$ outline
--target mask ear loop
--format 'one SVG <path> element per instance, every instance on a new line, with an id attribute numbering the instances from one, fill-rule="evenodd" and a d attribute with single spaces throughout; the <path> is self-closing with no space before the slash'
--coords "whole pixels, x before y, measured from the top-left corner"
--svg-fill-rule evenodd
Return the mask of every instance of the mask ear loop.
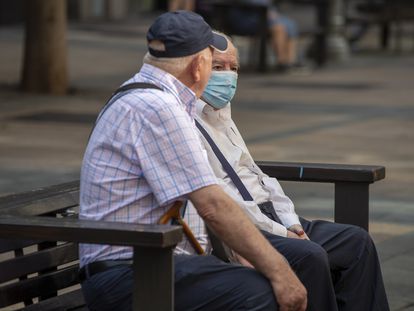
<path id="1" fill-rule="evenodd" d="M 205 255 L 205 253 L 203 249 L 197 240 L 189 227 L 186 223 L 181 216 L 180 210 L 182 206 L 182 202 L 180 201 L 176 201 L 170 209 L 159 219 L 158 224 L 167 224 L 170 220 L 174 220 L 183 227 L 183 231 L 184 233 L 187 237 L 193 247 L 199 255 Z"/>

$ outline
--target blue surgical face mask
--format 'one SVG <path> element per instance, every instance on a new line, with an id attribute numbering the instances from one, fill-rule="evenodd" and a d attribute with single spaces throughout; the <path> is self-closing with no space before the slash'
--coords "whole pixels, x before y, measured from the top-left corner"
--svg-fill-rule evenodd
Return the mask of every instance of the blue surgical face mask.
<path id="1" fill-rule="evenodd" d="M 212 71 L 211 76 L 202 96 L 205 101 L 212 106 L 217 109 L 221 109 L 225 107 L 229 103 L 233 97 L 236 91 L 237 84 L 237 80 L 238 76 L 236 72 L 230 71 Z"/>

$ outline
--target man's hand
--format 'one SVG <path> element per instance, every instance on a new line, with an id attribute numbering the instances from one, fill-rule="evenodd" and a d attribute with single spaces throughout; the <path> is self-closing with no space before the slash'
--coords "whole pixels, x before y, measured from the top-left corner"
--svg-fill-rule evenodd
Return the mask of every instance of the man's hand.
<path id="1" fill-rule="evenodd" d="M 302 311 L 306 310 L 307 302 L 307 292 L 305 288 L 290 268 L 286 261 L 286 268 L 278 280 L 279 281 L 271 282 L 273 289 L 281 311 L 298 311 Z M 235 252 L 234 251 L 234 256 L 239 262 L 241 264 L 246 267 L 255 269 L 253 265 L 243 257 Z"/>
<path id="2" fill-rule="evenodd" d="M 288 269 L 279 274 L 278 280 L 274 282 L 271 281 L 275 294 L 277 300 L 281 311 L 305 311 L 307 306 L 307 292 L 305 288 L 294 273 L 289 267 Z"/>
<path id="3" fill-rule="evenodd" d="M 295 238 L 299 239 L 310 240 L 309 238 L 303 229 L 302 225 L 296 224 L 288 228 L 287 235 L 288 238 Z"/>

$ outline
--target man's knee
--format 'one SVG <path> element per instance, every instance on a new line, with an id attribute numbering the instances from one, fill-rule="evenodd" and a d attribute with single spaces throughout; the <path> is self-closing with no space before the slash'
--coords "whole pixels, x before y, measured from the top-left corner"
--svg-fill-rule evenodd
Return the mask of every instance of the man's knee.
<path id="1" fill-rule="evenodd" d="M 328 255 L 326 251 L 323 247 L 318 244 L 313 242 L 309 242 L 306 248 L 303 253 L 303 258 L 302 260 L 304 263 L 314 267 L 325 267 L 329 270 L 329 260 Z"/>
<path id="2" fill-rule="evenodd" d="M 364 255 L 365 252 L 365 254 L 369 254 L 376 253 L 376 249 L 373 241 L 371 237 L 368 232 L 360 227 L 352 225 L 350 225 L 348 231 L 349 229 L 349 238 L 350 242 L 349 243 L 354 250 L 354 255 L 358 257 L 358 259 Z"/>
<path id="3" fill-rule="evenodd" d="M 316 243 L 312 241 L 299 239 L 285 238 L 273 235 L 267 232 L 261 231 L 266 238 L 286 259 L 293 268 L 302 266 L 303 265 L 308 267 L 313 265 L 322 266 L 329 268 L 328 254 L 323 247 Z"/>
<path id="4" fill-rule="evenodd" d="M 358 226 L 353 225 L 349 225 L 349 229 L 351 233 L 352 237 L 350 237 L 354 240 L 357 240 L 361 242 L 367 243 L 371 243 L 372 241 L 372 240 L 368 232 L 360 227 Z"/>
<path id="5" fill-rule="evenodd" d="M 272 287 L 267 278 L 255 270 L 238 265 L 228 264 L 220 261 L 213 256 L 176 256 L 176 260 L 175 301 L 175 310 L 192 310 L 194 306 L 206 305 L 206 310 L 277 310 L 277 306 Z"/>
<path id="6" fill-rule="evenodd" d="M 245 310 L 259 311 L 260 310 L 278 310 L 277 303 L 274 294 L 273 289 L 269 281 L 264 277 L 260 274 L 254 270 L 246 272 L 245 278 L 246 282 L 240 293 L 243 298 Z"/>

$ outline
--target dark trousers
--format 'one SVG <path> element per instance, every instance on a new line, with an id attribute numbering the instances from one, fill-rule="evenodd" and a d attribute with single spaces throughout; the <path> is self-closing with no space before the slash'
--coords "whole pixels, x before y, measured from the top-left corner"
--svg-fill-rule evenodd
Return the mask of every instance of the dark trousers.
<path id="1" fill-rule="evenodd" d="M 225 263 L 214 256 L 189 256 L 183 255 L 174 257 L 175 263 L 175 311 L 214 310 L 218 311 L 231 310 L 261 311 L 270 310 L 278 310 L 271 286 L 267 279 L 261 274 L 252 269 L 236 265 Z M 127 311 L 131 310 L 132 302 L 133 274 L 130 266 L 119 266 L 97 274 L 82 283 L 82 289 L 88 308 L 92 311 L 118 310 Z"/>
<path id="2" fill-rule="evenodd" d="M 384 311 L 389 310 L 376 251 L 373 242 L 365 231 L 357 227 L 321 221 L 308 221 L 301 219 L 302 224 L 311 241 L 284 238 L 262 232 L 269 241 L 288 261 L 308 291 L 308 310 L 329 311 Z M 225 263 L 212 256 L 175 256 L 175 310 L 278 310 L 270 283 L 259 273 L 252 269 Z M 125 265 L 95 275 L 82 283 L 82 289 L 90 310 L 131 310 L 132 300 L 132 270 Z"/>
<path id="3" fill-rule="evenodd" d="M 388 303 L 377 253 L 374 243 L 367 232 L 359 227 L 318 220 L 312 222 L 301 218 L 301 224 L 312 242 L 304 241 L 312 245 L 314 255 L 319 263 L 313 267 L 318 269 L 324 279 L 326 274 L 325 270 L 329 269 L 332 283 L 328 280 L 320 280 L 320 284 L 311 283 L 307 285 L 310 275 L 303 271 L 296 271 L 299 277 L 307 288 L 309 297 L 311 297 L 308 310 L 372 311 L 389 311 Z M 332 298 L 328 298 L 333 290 L 335 294 L 337 308 L 331 305 Z M 326 284 L 332 284 L 333 288 L 327 289 Z M 295 271 L 295 263 L 291 262 L 292 267 Z"/>

